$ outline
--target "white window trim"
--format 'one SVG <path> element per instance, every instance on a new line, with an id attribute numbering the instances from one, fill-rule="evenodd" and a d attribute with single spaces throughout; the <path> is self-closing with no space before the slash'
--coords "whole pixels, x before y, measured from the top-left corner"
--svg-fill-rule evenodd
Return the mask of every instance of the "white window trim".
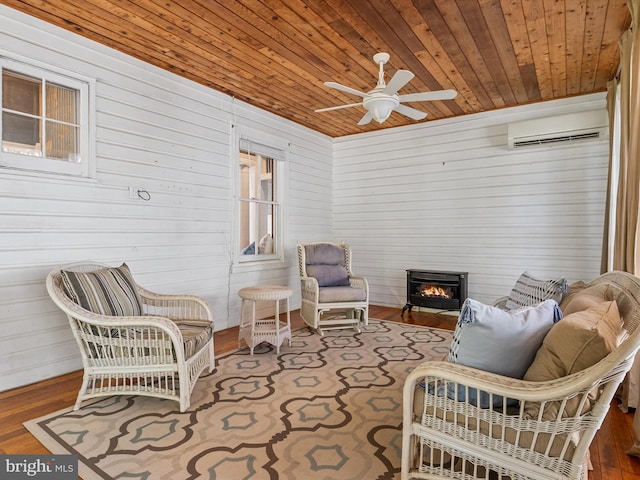
<path id="1" fill-rule="evenodd" d="M 95 79 L 89 78 L 30 59 L 11 56 L 0 49 L 0 67 L 35 77 L 43 78 L 80 91 L 80 155 L 81 161 L 77 163 L 11 153 L 2 151 L 0 144 L 0 173 L 45 174 L 63 175 L 73 177 L 94 179 L 96 174 L 95 159 Z M 0 114 L 0 133 L 3 118 Z M 0 82 L 0 96 L 2 93 L 2 87 Z"/>
<path id="2" fill-rule="evenodd" d="M 284 249 L 286 244 L 285 219 L 287 208 L 286 201 L 287 197 L 288 179 L 289 150 L 290 145 L 287 140 L 250 127 L 242 126 L 232 124 L 231 154 L 233 191 L 232 210 L 232 242 L 231 249 L 233 260 L 233 270 L 253 270 L 267 268 L 283 268 L 285 260 Z M 249 256 L 242 255 L 239 243 L 239 223 L 240 183 L 237 171 L 240 160 L 240 139 L 244 139 L 282 151 L 284 158 L 276 160 L 277 187 L 276 191 L 279 213 L 276 224 L 276 253 L 271 255 Z"/>

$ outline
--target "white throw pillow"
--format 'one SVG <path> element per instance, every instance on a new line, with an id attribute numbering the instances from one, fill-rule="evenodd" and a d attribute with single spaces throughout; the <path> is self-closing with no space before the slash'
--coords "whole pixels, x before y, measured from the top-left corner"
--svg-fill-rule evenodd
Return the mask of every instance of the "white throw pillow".
<path id="1" fill-rule="evenodd" d="M 531 364 L 547 333 L 556 322 L 562 318 L 562 313 L 556 300 L 547 300 L 538 305 L 507 311 L 497 307 L 486 305 L 472 299 L 467 299 L 464 303 L 457 323 L 448 358 L 450 362 L 456 363 L 515 378 L 522 378 Z M 486 392 L 451 383 L 446 383 L 447 397 L 483 408 L 501 408 L 505 402 L 509 405 L 514 404 L 515 400 L 496 396 L 492 397 Z M 444 396 L 444 385 L 440 385 L 437 395 Z"/>
<path id="2" fill-rule="evenodd" d="M 274 249 L 274 241 L 271 235 L 267 233 L 260 240 L 258 244 L 258 254 L 272 254 Z"/>
<path id="3" fill-rule="evenodd" d="M 468 298 L 464 303 L 457 323 L 449 354 L 448 361 L 515 378 L 522 378 L 531 364 L 547 333 L 555 323 L 562 318 L 562 313 L 556 300 L 547 300 L 537 305 L 507 311 Z"/>

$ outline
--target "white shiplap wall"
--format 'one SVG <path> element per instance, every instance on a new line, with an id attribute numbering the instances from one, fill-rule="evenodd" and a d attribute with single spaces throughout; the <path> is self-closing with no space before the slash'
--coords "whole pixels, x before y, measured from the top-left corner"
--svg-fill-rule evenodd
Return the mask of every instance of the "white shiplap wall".
<path id="1" fill-rule="evenodd" d="M 405 303 L 405 268 L 462 270 L 470 272 L 470 296 L 486 301 L 507 293 L 518 275 L 526 269 L 543 276 L 565 275 L 571 279 L 588 279 L 598 274 L 607 163 L 607 141 L 516 151 L 506 150 L 506 125 L 509 121 L 605 107 L 602 95 L 577 98 L 342 138 L 336 141 L 121 54 L 0 5 L 0 52 L 63 68 L 96 80 L 96 177 L 94 181 L 66 179 L 58 176 L 18 174 L 0 168 L 0 391 L 80 368 L 79 358 L 66 321 L 47 296 L 43 280 L 52 266 L 88 258 L 115 264 L 126 260 L 140 284 L 159 291 L 199 293 L 213 306 L 217 330 L 238 324 L 239 300 L 235 292 L 243 286 L 256 283 L 279 283 L 294 286 L 293 308 L 299 307 L 298 278 L 295 254 L 295 241 L 346 240 L 354 246 L 354 270 L 369 277 L 372 304 L 400 306 Z M 273 270 L 230 269 L 230 248 L 233 200 L 230 160 L 231 123 L 264 131 L 290 142 L 287 189 L 286 234 L 287 265 Z M 149 202 L 129 200 L 128 186 L 144 187 L 152 194 Z"/>
<path id="2" fill-rule="evenodd" d="M 369 278 L 372 304 L 400 306 L 406 302 L 406 268 L 469 271 L 469 296 L 488 303 L 508 293 L 518 277 L 525 270 L 544 278 L 564 276 L 571 280 L 589 280 L 599 274 L 608 160 L 608 140 L 507 150 L 507 123 L 514 121 L 605 108 L 604 93 L 452 119 L 425 123 L 412 127 L 341 138 L 335 141 L 334 154 L 333 224 L 335 236 L 350 243 L 354 251 L 354 271 Z"/>
<path id="3" fill-rule="evenodd" d="M 332 139 L 240 102 L 10 9 L 0 5 L 0 54 L 59 68 L 96 80 L 96 176 L 94 180 L 72 179 L 54 175 L 29 174 L 0 169 L 0 391 L 78 369 L 81 365 L 66 319 L 47 296 L 44 279 L 53 266 L 89 258 L 111 264 L 128 263 L 140 284 L 160 292 L 187 292 L 203 296 L 213 308 L 217 330 L 238 324 L 239 309 L 238 288 L 257 283 L 290 284 L 297 292 L 298 278 L 295 250 L 296 239 L 319 239 L 331 231 Z M 230 255 L 233 197 L 230 160 L 232 123 L 262 131 L 289 142 L 286 252 L 288 261 L 281 269 L 232 271 Z M 142 187 L 151 194 L 150 202 L 129 199 L 128 186 Z M 299 306 L 299 296 L 296 292 L 291 305 Z"/>

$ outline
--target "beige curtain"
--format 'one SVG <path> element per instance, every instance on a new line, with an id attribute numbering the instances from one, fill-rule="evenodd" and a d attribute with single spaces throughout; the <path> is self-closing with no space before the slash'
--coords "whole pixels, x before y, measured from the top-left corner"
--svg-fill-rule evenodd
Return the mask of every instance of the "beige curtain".
<path id="1" fill-rule="evenodd" d="M 614 81 L 609 83 L 607 100 L 611 130 L 610 141 L 610 155 L 608 196 L 603 241 L 602 270 L 623 270 L 636 275 L 640 274 L 639 222 L 640 176 L 640 35 L 640 0 L 631 0 L 628 5 L 631 11 L 632 26 L 620 39 L 621 58 L 620 79 L 617 86 Z M 631 455 L 640 456 L 640 403 L 639 399 L 629 397 L 629 391 L 638 389 L 640 381 L 640 357 L 637 358 L 625 384 L 623 404 L 637 409 L 634 419 L 634 444 L 628 452 Z"/>
<path id="2" fill-rule="evenodd" d="M 633 28 L 640 20 L 640 0 L 633 0 L 628 3 L 632 16 L 632 28 L 625 33 L 620 40 L 621 62 L 619 89 L 620 100 L 619 151 L 611 150 L 610 170 L 609 181 L 613 181 L 611 172 L 615 170 L 616 162 L 618 175 L 614 207 L 608 200 L 605 232 L 611 223 L 613 231 L 604 235 L 602 264 L 604 269 L 606 261 L 607 270 L 622 270 L 635 274 L 640 271 L 640 262 L 637 255 L 640 251 L 638 240 L 640 184 L 640 146 L 639 142 L 640 122 L 640 44 L 638 40 L 640 28 Z M 616 96 L 616 86 L 610 84 L 607 100 L 611 119 L 615 114 L 613 110 Z M 615 215 L 615 222 L 610 222 L 608 215 Z M 612 196 L 614 187 L 610 183 L 609 188 Z"/>
<path id="3" fill-rule="evenodd" d="M 617 191 L 618 177 L 619 141 L 617 141 L 619 125 L 616 119 L 618 115 L 619 102 L 617 101 L 618 83 L 616 79 L 609 81 L 607 85 L 607 99 L 606 99 L 610 133 L 609 138 L 609 158 L 605 213 L 602 246 L 601 268 L 600 273 L 604 273 L 612 269 L 612 252 L 611 248 L 613 241 L 613 229 L 611 224 L 612 218 L 615 218 L 615 212 L 616 202 L 612 200 L 612 192 Z"/>

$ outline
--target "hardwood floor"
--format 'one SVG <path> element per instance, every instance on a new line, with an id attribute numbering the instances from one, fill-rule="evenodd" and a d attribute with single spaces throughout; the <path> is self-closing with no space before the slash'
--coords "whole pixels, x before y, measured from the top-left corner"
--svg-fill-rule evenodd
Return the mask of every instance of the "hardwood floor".
<path id="1" fill-rule="evenodd" d="M 48 452 L 23 426 L 23 422 L 58 410 L 73 405 L 82 377 L 82 371 L 77 371 L 58 377 L 8 391 L 0 393 L 0 454 L 39 454 Z M 626 455 L 626 451 L 632 444 L 632 431 L 633 415 L 622 413 L 618 407 L 618 402 L 614 401 L 607 417 L 590 448 L 594 470 L 589 475 L 590 480 L 640 480 L 640 459 Z M 456 317 L 449 315 L 415 311 L 406 313 L 402 318 L 400 308 L 370 306 L 370 317 L 380 319 L 429 326 L 451 330 L 455 327 Z M 216 355 L 232 351 L 237 348 L 238 327 L 225 330 L 216 332 L 215 341 Z M 292 315 L 292 327 L 296 329 L 305 326 L 296 310 Z"/>

